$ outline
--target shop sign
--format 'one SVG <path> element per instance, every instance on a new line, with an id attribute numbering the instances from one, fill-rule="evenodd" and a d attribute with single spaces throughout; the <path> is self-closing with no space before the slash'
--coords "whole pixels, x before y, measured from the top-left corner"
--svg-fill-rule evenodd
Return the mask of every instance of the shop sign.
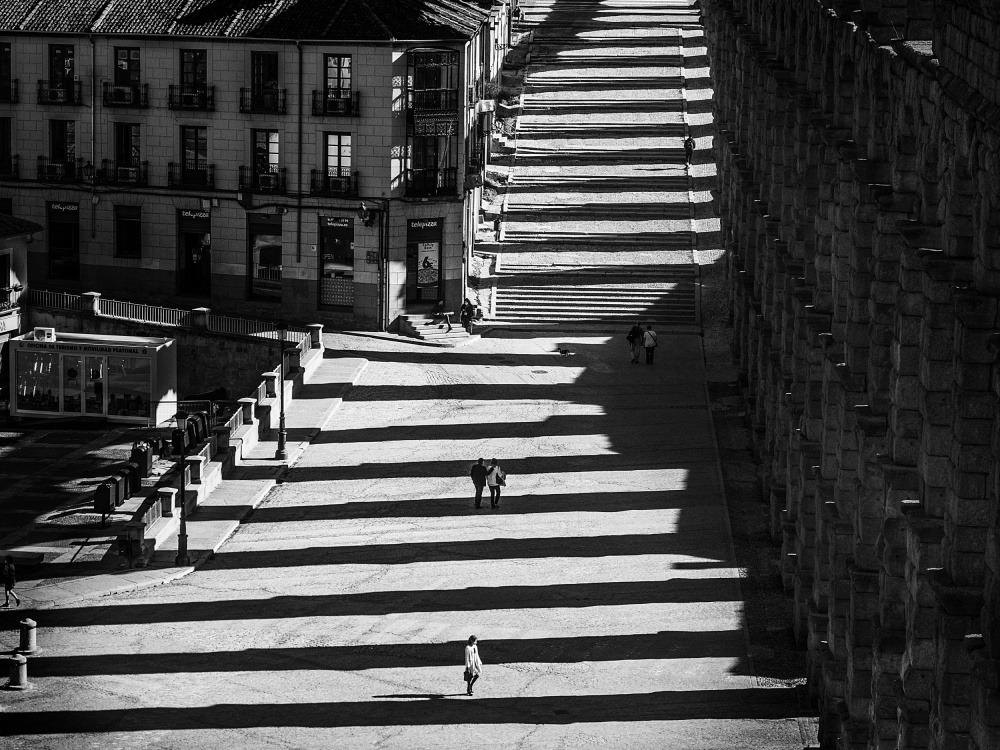
<path id="1" fill-rule="evenodd" d="M 179 215 L 183 218 L 192 219 L 210 219 L 211 215 L 210 211 L 181 210 Z"/>
<path id="2" fill-rule="evenodd" d="M 324 226 L 328 227 L 347 228 L 351 226 L 351 219 L 344 217 L 326 217 L 322 220 L 324 221 Z"/>
<path id="3" fill-rule="evenodd" d="M 413 230 L 418 230 L 439 229 L 442 221 L 440 218 L 430 219 L 408 220 L 408 229 Z"/>
<path id="4" fill-rule="evenodd" d="M 138 354 L 147 355 L 149 352 L 147 347 L 139 347 L 107 346 L 80 344 L 52 342 L 18 341 L 14 341 L 16 348 L 27 350 L 33 349 L 37 350 L 86 353 L 91 354 L 121 354 L 134 356 Z"/>
<path id="5" fill-rule="evenodd" d="M 50 210 L 57 212 L 78 212 L 79 208 L 79 205 L 75 203 L 50 203 Z"/>

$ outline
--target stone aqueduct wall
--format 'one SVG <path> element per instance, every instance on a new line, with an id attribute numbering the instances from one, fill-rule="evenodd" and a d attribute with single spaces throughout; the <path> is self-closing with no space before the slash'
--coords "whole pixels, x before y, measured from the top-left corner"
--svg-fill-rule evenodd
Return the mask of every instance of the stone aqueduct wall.
<path id="1" fill-rule="evenodd" d="M 1000 377 L 996 365 L 1000 333 L 1000 6 L 990 0 L 822 2 L 818 0 L 701 0 L 715 87 L 719 191 L 738 363 L 750 408 L 758 454 L 765 466 L 764 495 L 770 502 L 773 538 L 782 545 L 782 576 L 795 604 L 795 631 L 809 655 L 809 685 L 819 708 L 823 748 L 922 748 L 992 750 L 1000 747 L 1000 539 L 996 522 L 1000 491 Z"/>

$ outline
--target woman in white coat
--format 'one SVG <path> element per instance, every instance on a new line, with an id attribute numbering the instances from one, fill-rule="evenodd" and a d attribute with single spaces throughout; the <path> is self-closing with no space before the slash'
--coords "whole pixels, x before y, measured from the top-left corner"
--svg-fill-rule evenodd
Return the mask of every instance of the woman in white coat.
<path id="1" fill-rule="evenodd" d="M 500 505 L 501 489 L 505 484 L 505 480 L 506 474 L 499 465 L 497 459 L 493 457 L 490 467 L 488 468 L 486 477 L 491 497 L 491 508 L 496 509 Z"/>
<path id="2" fill-rule="evenodd" d="M 469 637 L 468 643 L 465 649 L 465 679 L 467 683 L 467 695 L 473 695 L 473 685 L 479 679 L 482 669 L 482 663 L 478 652 L 477 639 L 474 635 Z"/>

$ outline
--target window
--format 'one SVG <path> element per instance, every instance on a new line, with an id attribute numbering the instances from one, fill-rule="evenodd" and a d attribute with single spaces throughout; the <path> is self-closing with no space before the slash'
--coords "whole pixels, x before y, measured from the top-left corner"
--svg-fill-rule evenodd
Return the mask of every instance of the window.
<path id="1" fill-rule="evenodd" d="M 282 231 L 280 215 L 248 214 L 249 262 L 249 295 L 252 299 L 275 302 L 280 302 L 282 293 Z"/>
<path id="2" fill-rule="evenodd" d="M 279 146 L 279 131 L 267 130 L 253 130 L 253 165 L 256 174 L 268 174 L 278 169 L 280 157 Z"/>
<path id="3" fill-rule="evenodd" d="M 254 92 L 271 91 L 278 89 L 278 54 L 273 52 L 251 52 L 251 86 Z"/>
<path id="4" fill-rule="evenodd" d="M 352 85 L 352 56 L 336 55 L 325 55 L 325 86 L 328 96 L 332 95 L 336 98 L 342 98 L 340 92 L 350 92 Z M 334 94 L 331 92 L 339 92 Z"/>
<path id="5" fill-rule="evenodd" d="M 0 43 L 0 101 L 13 101 L 13 91 L 11 45 L 10 43 Z"/>
<path id="6" fill-rule="evenodd" d="M 59 280 L 79 280 L 79 205 L 75 203 L 66 203 L 48 202 L 47 207 L 47 232 L 49 255 L 48 262 L 49 278 Z"/>
<path id="7" fill-rule="evenodd" d="M 114 51 L 115 57 L 114 84 L 118 86 L 129 87 L 138 85 L 140 81 L 140 48 L 132 48 L 116 47 Z"/>
<path id="8" fill-rule="evenodd" d="M 205 50 L 181 50 L 181 86 L 182 94 L 190 94 L 204 92 L 207 87 L 207 54 Z"/>
<path id="9" fill-rule="evenodd" d="M 50 120 L 50 161 L 55 164 L 71 164 L 75 159 L 75 121 L 59 120 Z"/>
<path id="10" fill-rule="evenodd" d="M 342 133 L 325 133 L 325 165 L 330 176 L 349 176 L 351 167 L 351 135 Z"/>
<path id="11" fill-rule="evenodd" d="M 141 207 L 135 206 L 115 206 L 115 256 L 125 258 L 137 258 L 141 257 L 142 240 Z"/>
<path id="12" fill-rule="evenodd" d="M 204 170 L 207 166 L 207 127 L 188 127 L 181 127 L 182 153 L 182 163 L 185 171 L 194 170 Z"/>
<path id="13" fill-rule="evenodd" d="M 115 157 L 119 166 L 137 166 L 140 161 L 140 125 L 131 123 L 114 123 L 115 141 Z"/>
<path id="14" fill-rule="evenodd" d="M 411 106 L 418 110 L 438 110 L 443 109 L 452 110 L 456 108 L 458 102 L 457 95 L 459 84 L 458 54 L 453 52 L 421 51 L 409 52 L 409 64 L 411 68 L 412 92 Z"/>
<path id="15" fill-rule="evenodd" d="M 11 118 L 0 118 L 0 175 L 8 175 L 12 173 L 12 152 L 11 123 Z"/>
<path id="16" fill-rule="evenodd" d="M 68 91 L 72 89 L 75 78 L 75 70 L 74 49 L 73 45 L 50 45 L 49 63 L 50 67 L 50 85 L 54 88 L 60 88 Z"/>
<path id="17" fill-rule="evenodd" d="M 0 200 L 0 215 L 13 216 L 13 199 L 9 197 L 2 197 Z"/>

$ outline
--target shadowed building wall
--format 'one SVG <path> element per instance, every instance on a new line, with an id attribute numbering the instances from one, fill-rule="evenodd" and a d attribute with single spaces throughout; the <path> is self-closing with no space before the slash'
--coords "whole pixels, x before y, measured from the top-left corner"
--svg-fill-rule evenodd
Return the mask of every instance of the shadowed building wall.
<path id="1" fill-rule="evenodd" d="M 1000 655 L 1000 621 L 996 516 L 998 451 L 997 297 L 1000 292 L 1000 52 L 1000 9 L 979 0 L 933 1 L 701 0 L 714 76 L 720 208 L 727 251 L 735 347 L 765 477 L 761 493 L 770 504 L 772 537 L 782 548 L 782 576 L 795 605 L 795 632 L 809 655 L 809 686 L 819 708 L 823 748 L 1000 748 L 997 660 Z"/>

